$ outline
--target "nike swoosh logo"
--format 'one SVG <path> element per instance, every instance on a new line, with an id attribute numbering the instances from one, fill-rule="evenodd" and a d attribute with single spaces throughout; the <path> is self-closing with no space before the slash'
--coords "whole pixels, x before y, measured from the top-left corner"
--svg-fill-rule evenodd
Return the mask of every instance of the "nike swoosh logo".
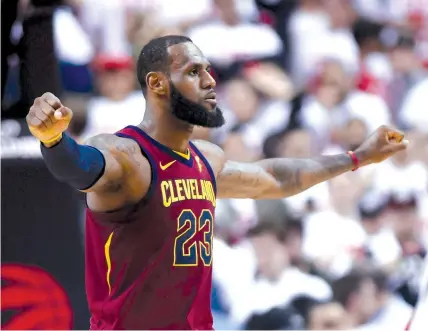
<path id="1" fill-rule="evenodd" d="M 159 165 L 162 171 L 166 170 L 168 168 L 176 162 L 176 160 L 174 160 L 164 165 L 161 164 L 163 163 L 159 163 Z"/>

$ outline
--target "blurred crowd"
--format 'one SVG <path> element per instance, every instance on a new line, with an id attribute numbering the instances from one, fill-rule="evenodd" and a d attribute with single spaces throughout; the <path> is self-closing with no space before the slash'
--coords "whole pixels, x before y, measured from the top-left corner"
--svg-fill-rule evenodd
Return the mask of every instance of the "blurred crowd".
<path id="1" fill-rule="evenodd" d="M 136 125 L 142 121 L 146 104 L 135 77 L 135 59 L 144 44 L 152 38 L 169 34 L 186 34 L 198 45 L 212 63 L 220 104 L 228 121 L 224 128 L 213 130 L 199 128 L 194 131 L 195 138 L 209 140 L 221 146 L 231 160 L 248 162 L 267 157 L 309 158 L 316 155 L 341 153 L 354 149 L 377 127 L 384 124 L 393 125 L 405 131 L 410 143 L 408 150 L 385 162 L 348 173 L 284 200 L 219 200 L 216 215 L 213 309 L 216 329 L 289 329 L 324 330 L 360 328 L 366 330 L 403 329 L 410 318 L 421 281 L 421 268 L 428 245 L 428 1 L 421 0 L 33 0 L 8 2 L 9 33 L 2 57 L 10 70 L 2 78 L 2 158 L 38 154 L 38 144 L 20 133 L 26 125 L 18 126 L 33 99 L 48 90 L 58 94 L 75 115 L 70 133 L 80 140 L 99 133 L 114 132 L 129 124 Z"/>

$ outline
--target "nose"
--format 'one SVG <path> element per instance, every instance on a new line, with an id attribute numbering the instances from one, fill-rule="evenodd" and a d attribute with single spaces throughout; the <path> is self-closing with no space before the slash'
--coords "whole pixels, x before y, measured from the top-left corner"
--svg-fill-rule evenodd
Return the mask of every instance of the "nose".
<path id="1" fill-rule="evenodd" d="M 212 75 L 208 71 L 204 71 L 204 74 L 201 80 L 201 84 L 203 89 L 214 89 L 216 86 L 216 82 Z"/>

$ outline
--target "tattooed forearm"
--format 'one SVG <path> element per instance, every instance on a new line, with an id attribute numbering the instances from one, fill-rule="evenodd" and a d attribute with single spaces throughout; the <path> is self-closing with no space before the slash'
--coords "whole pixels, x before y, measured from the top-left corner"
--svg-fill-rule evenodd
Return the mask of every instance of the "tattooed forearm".
<path id="1" fill-rule="evenodd" d="M 257 195 L 275 185 L 276 183 L 272 176 L 262 167 L 255 163 L 241 163 L 230 161 L 228 161 L 217 178 L 218 196 L 220 198 L 257 198 Z"/>
<path id="2" fill-rule="evenodd" d="M 280 185 L 282 193 L 286 196 L 297 194 L 317 184 L 330 179 L 348 171 L 353 169 L 353 162 L 349 155 L 345 154 L 336 155 L 322 156 L 311 159 L 287 159 L 283 158 L 263 160 L 257 163 L 260 165 L 277 180 Z"/>
<path id="3" fill-rule="evenodd" d="M 263 160 L 255 163 L 241 163 L 229 161 L 227 162 L 217 178 L 218 198 L 240 198 L 263 199 L 275 199 L 282 198 L 297 194 L 319 183 L 330 179 L 352 169 L 353 165 L 351 157 L 345 153 L 340 155 L 324 156 L 311 159 L 288 159 L 284 158 L 270 159 Z"/>

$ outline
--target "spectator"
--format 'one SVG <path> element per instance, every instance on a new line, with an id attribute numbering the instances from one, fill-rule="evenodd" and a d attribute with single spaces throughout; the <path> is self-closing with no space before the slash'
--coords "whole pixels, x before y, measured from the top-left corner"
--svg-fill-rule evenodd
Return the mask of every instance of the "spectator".
<path id="1" fill-rule="evenodd" d="M 350 316 L 354 327 L 361 327 L 360 330 L 393 329 L 404 329 L 411 316 L 412 312 L 411 307 L 402 300 L 394 296 L 387 288 L 387 279 L 386 275 L 379 271 L 374 271 L 356 270 L 343 277 L 333 283 L 333 295 L 336 300 L 345 307 Z"/>
<path id="2" fill-rule="evenodd" d="M 145 100 L 141 92 L 134 92 L 136 83 L 134 63 L 131 57 L 119 57 L 108 55 L 99 55 L 94 63 L 94 67 L 96 79 L 96 85 L 100 94 L 99 97 L 92 98 L 88 105 L 87 118 L 87 124 L 84 135 L 90 136 L 106 132 L 112 133 L 127 125 L 136 125 L 141 122 L 144 114 Z"/>
<path id="3" fill-rule="evenodd" d="M 285 242 L 286 236 L 286 232 L 283 226 L 264 221 L 250 230 L 248 234 L 249 241 L 247 246 L 247 252 L 254 254 L 255 272 L 250 279 L 242 274 L 238 269 L 235 270 L 234 277 L 239 273 L 241 281 L 239 287 L 242 292 L 240 296 L 237 292 L 237 283 L 234 289 L 225 282 L 222 288 L 229 288 L 229 293 L 228 298 L 231 315 L 234 320 L 241 323 L 245 321 L 253 314 L 257 314 L 264 313 L 275 307 L 284 307 L 294 299 L 299 296 L 305 295 L 318 300 L 324 300 L 329 299 L 331 294 L 330 289 L 327 283 L 318 277 L 309 275 L 290 265 L 290 256 Z M 233 290 L 236 295 L 231 295 Z"/>
<path id="4" fill-rule="evenodd" d="M 425 92 L 416 92 L 420 89 L 424 90 L 424 80 L 426 81 L 428 74 L 422 63 L 421 59 L 414 53 L 415 41 L 411 35 L 403 33 L 396 33 L 395 40 L 390 51 L 391 65 L 395 72 L 395 76 L 389 88 L 389 101 L 395 121 L 401 126 L 407 129 L 412 127 L 423 128 L 423 117 L 419 117 L 419 108 L 417 99 L 419 94 Z M 418 125 L 418 120 L 421 120 L 421 126 Z"/>
<path id="5" fill-rule="evenodd" d="M 345 310 L 339 303 L 335 302 L 328 302 L 322 303 L 314 304 L 310 310 L 308 314 L 307 325 L 309 330 L 344 330 L 349 329 L 350 325 L 348 314 Z"/>

